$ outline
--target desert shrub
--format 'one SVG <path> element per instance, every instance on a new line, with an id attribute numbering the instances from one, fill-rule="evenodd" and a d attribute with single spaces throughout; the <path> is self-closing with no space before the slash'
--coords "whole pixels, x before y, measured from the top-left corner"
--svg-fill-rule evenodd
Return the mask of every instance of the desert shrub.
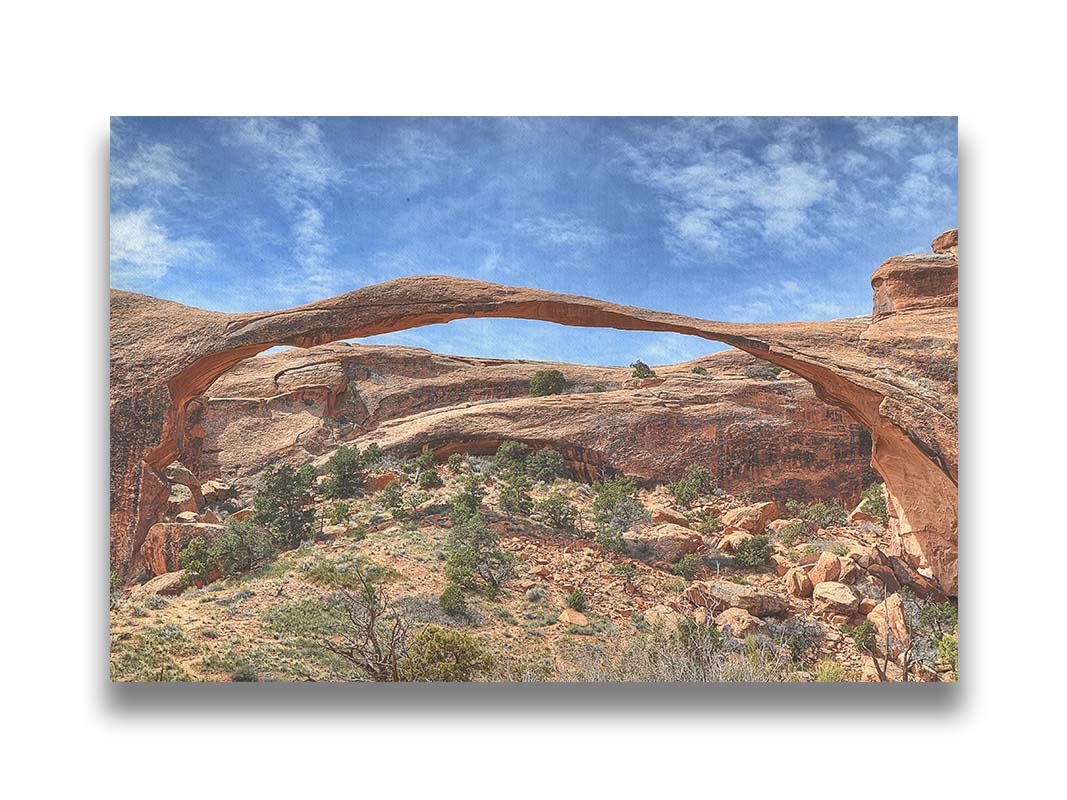
<path id="1" fill-rule="evenodd" d="M 376 466 L 382 462 L 383 456 L 381 449 L 377 443 L 370 443 L 363 452 L 363 461 L 367 467 Z"/>
<path id="2" fill-rule="evenodd" d="M 385 508 L 391 511 L 395 517 L 398 511 L 403 511 L 404 503 L 403 488 L 399 481 L 393 480 L 384 487 L 379 495 L 378 502 Z"/>
<path id="3" fill-rule="evenodd" d="M 671 568 L 671 573 L 682 577 L 691 582 L 695 577 L 698 571 L 703 565 L 703 561 L 701 557 L 693 552 L 684 556 L 676 563 Z"/>
<path id="4" fill-rule="evenodd" d="M 458 617 L 467 615 L 468 611 L 468 606 L 464 595 L 461 588 L 455 584 L 449 584 L 440 596 L 439 601 L 440 608 L 447 614 L 452 617 Z"/>
<path id="5" fill-rule="evenodd" d="M 778 534 L 781 541 L 787 546 L 791 546 L 805 533 L 805 526 L 803 522 L 798 521 L 794 521 L 782 527 Z"/>
<path id="6" fill-rule="evenodd" d="M 559 394 L 563 392 L 566 382 L 564 375 L 559 370 L 551 369 L 538 371 L 531 379 L 529 393 L 534 396 L 543 396 Z"/>
<path id="7" fill-rule="evenodd" d="M 534 480 L 550 483 L 565 474 L 565 462 L 562 454 L 551 448 L 543 448 L 529 455 L 525 465 L 526 473 Z"/>
<path id="8" fill-rule="evenodd" d="M 485 496 L 485 490 L 479 475 L 471 474 L 464 481 L 461 489 L 449 499 L 451 510 L 450 515 L 454 524 L 458 524 L 479 513 L 482 501 Z"/>
<path id="9" fill-rule="evenodd" d="M 494 665 L 492 657 L 475 637 L 465 632 L 428 626 L 413 638 L 401 663 L 402 680 L 421 682 L 468 682 L 490 671 Z"/>
<path id="10" fill-rule="evenodd" d="M 350 447 L 342 446 L 330 457 L 325 466 L 325 472 L 329 477 L 325 484 L 325 492 L 328 497 L 339 498 L 350 498 L 356 495 L 363 487 L 366 467 L 364 458 L 357 447 Z"/>
<path id="11" fill-rule="evenodd" d="M 202 537 L 198 536 L 190 540 L 184 548 L 178 554 L 179 567 L 185 572 L 183 578 L 187 583 L 200 582 L 207 583 L 213 573 L 220 571 L 217 552 Z"/>
<path id="12" fill-rule="evenodd" d="M 609 569 L 609 574 L 615 576 L 624 578 L 624 584 L 627 588 L 632 586 L 633 579 L 637 576 L 638 572 L 637 568 L 631 563 L 627 561 L 623 561 L 615 564 Z"/>
<path id="13" fill-rule="evenodd" d="M 954 630 L 951 634 L 945 633 L 938 642 L 937 655 L 938 662 L 945 664 L 951 669 L 954 679 L 958 671 L 958 630 Z"/>
<path id="14" fill-rule="evenodd" d="M 918 623 L 929 632 L 935 639 L 939 640 L 944 636 L 956 630 L 958 623 L 958 609 L 950 602 L 928 604 L 921 608 L 918 615 Z"/>
<path id="15" fill-rule="evenodd" d="M 315 509 L 311 504 L 311 491 L 315 476 L 314 468 L 308 465 L 296 470 L 286 464 L 278 467 L 272 465 L 264 469 L 261 488 L 254 497 L 252 518 L 256 524 L 266 529 L 270 534 L 276 546 L 281 549 L 297 548 L 301 541 L 309 537 L 315 518 Z"/>
<path id="16" fill-rule="evenodd" d="M 786 504 L 786 510 L 791 516 L 799 518 L 817 527 L 841 526 L 847 524 L 848 514 L 846 509 L 837 502 L 826 503 L 822 502 L 806 503 L 790 499 Z"/>
<path id="17" fill-rule="evenodd" d="M 261 528 L 250 518 L 237 521 L 230 518 L 227 522 L 225 531 L 215 540 L 212 549 L 222 575 L 229 576 L 248 571 L 271 558 L 276 552 L 274 545 L 268 533 Z"/>
<path id="18" fill-rule="evenodd" d="M 883 483 L 874 483 L 869 486 L 862 492 L 860 508 L 863 512 L 870 514 L 878 518 L 884 527 L 888 525 L 888 512 Z"/>
<path id="19" fill-rule="evenodd" d="M 509 520 L 515 515 L 528 516 L 533 508 L 533 500 L 530 494 L 530 480 L 524 474 L 513 474 L 499 492 L 498 504 L 501 511 L 506 515 Z"/>
<path id="20" fill-rule="evenodd" d="M 707 369 L 701 366 L 699 366 L 692 369 L 692 373 L 699 375 L 707 376 L 709 373 Z"/>
<path id="21" fill-rule="evenodd" d="M 814 676 L 816 682 L 828 682 L 833 683 L 847 681 L 847 674 L 843 666 L 832 660 L 826 659 L 820 661 L 815 668 Z"/>
<path id="22" fill-rule="evenodd" d="M 644 378 L 655 377 L 656 373 L 646 364 L 638 359 L 629 366 L 632 368 L 632 377 L 637 378 Z"/>
<path id="23" fill-rule="evenodd" d="M 735 562 L 739 567 L 748 568 L 760 566 L 766 563 L 772 552 L 772 548 L 769 539 L 765 534 L 749 538 L 738 544 L 735 549 Z"/>
<path id="24" fill-rule="evenodd" d="M 817 646 L 824 636 L 821 626 L 798 616 L 789 618 L 783 621 L 768 620 L 765 629 L 778 644 L 788 647 L 794 660 L 798 661 L 807 653 Z"/>
<path id="25" fill-rule="evenodd" d="M 689 583 L 685 578 L 679 576 L 675 576 L 664 582 L 663 587 L 667 592 L 680 592 L 686 589 Z"/>
<path id="26" fill-rule="evenodd" d="M 595 543 L 605 550 L 621 553 L 625 550 L 625 545 L 623 532 L 608 528 L 597 531 L 594 537 Z"/>
<path id="27" fill-rule="evenodd" d="M 339 500 L 334 502 L 327 508 L 326 515 L 326 521 L 332 525 L 342 525 L 347 524 L 351 516 L 351 508 L 347 502 Z"/>
<path id="28" fill-rule="evenodd" d="M 426 469 L 420 473 L 418 483 L 419 489 L 431 489 L 443 486 L 443 481 L 437 471 L 433 469 Z"/>
<path id="29" fill-rule="evenodd" d="M 587 607 L 587 599 L 581 591 L 580 589 L 575 589 L 567 595 L 566 600 L 567 606 L 579 612 L 585 611 Z"/>
<path id="30" fill-rule="evenodd" d="M 412 461 L 418 471 L 433 469 L 435 464 L 436 458 L 435 453 L 432 448 L 428 448 L 419 453 L 421 454 Z"/>
<path id="31" fill-rule="evenodd" d="M 266 616 L 267 629 L 299 649 L 312 652 L 314 662 L 305 668 L 328 669 L 328 676 L 359 680 L 400 681 L 400 661 L 406 653 L 408 634 L 403 618 L 390 607 L 386 584 L 394 572 L 365 559 L 350 558 L 336 561 L 319 559 L 305 572 L 312 580 L 334 590 L 324 597 L 300 600 L 272 609 Z"/>
<path id="32" fill-rule="evenodd" d="M 464 453 L 457 452 L 450 455 L 447 460 L 447 464 L 450 471 L 454 474 L 458 474 L 463 468 L 466 461 L 466 457 Z"/>
<path id="33" fill-rule="evenodd" d="M 561 530 L 571 531 L 575 529 L 578 516 L 578 509 L 562 493 L 554 492 L 535 504 L 534 508 L 539 517 L 550 527 Z"/>
<path id="34" fill-rule="evenodd" d="M 445 566 L 445 575 L 450 582 L 469 589 L 482 588 L 489 597 L 495 597 L 503 583 L 514 577 L 516 559 L 513 554 L 499 550 L 499 536 L 491 530 L 478 512 L 453 525 L 448 538 L 448 559 Z"/>
<path id="35" fill-rule="evenodd" d="M 245 664 L 238 667 L 231 673 L 231 681 L 236 682 L 258 682 L 259 678 L 257 671 L 254 667 L 248 664 Z"/>
<path id="36" fill-rule="evenodd" d="M 512 440 L 504 440 L 498 447 L 493 457 L 494 468 L 502 473 L 521 472 L 525 471 L 525 463 L 529 448 L 526 444 Z"/>
<path id="37" fill-rule="evenodd" d="M 597 383 L 592 386 L 591 391 L 594 393 L 601 393 L 607 391 L 607 387 L 602 383 Z"/>
<path id="38" fill-rule="evenodd" d="M 180 658 L 195 654 L 196 649 L 179 626 L 171 624 L 148 627 L 128 640 L 117 642 L 113 647 L 110 673 L 112 680 L 163 682 L 188 681 L 192 678 L 180 662 Z"/>
<path id="39" fill-rule="evenodd" d="M 406 495 L 405 499 L 408 507 L 410 508 L 412 517 L 417 516 L 418 507 L 430 499 L 430 495 L 424 492 L 418 491 L 412 491 Z"/>
<path id="40" fill-rule="evenodd" d="M 165 598 L 159 595 L 153 594 L 144 598 L 143 605 L 147 608 L 153 610 L 159 610 L 165 607 L 169 604 Z"/>
<path id="41" fill-rule="evenodd" d="M 713 511 L 709 510 L 702 514 L 696 523 L 695 528 L 698 532 L 706 534 L 713 534 L 719 531 L 723 526 L 716 514 Z"/>
<path id="42" fill-rule="evenodd" d="M 713 493 L 715 489 L 714 479 L 710 471 L 705 466 L 693 464 L 688 467 L 683 478 L 676 482 L 668 485 L 668 489 L 678 504 L 684 506 L 690 506 L 700 499 Z"/>
<path id="43" fill-rule="evenodd" d="M 621 474 L 594 486 L 596 495 L 590 508 L 591 517 L 598 531 L 620 533 L 635 529 L 639 524 L 650 522 L 651 515 L 637 499 L 637 485 L 633 478 Z"/>
<path id="44" fill-rule="evenodd" d="M 771 380 L 776 380 L 782 371 L 782 368 L 768 363 L 763 363 L 746 368 L 744 373 L 746 377 L 758 379 Z"/>

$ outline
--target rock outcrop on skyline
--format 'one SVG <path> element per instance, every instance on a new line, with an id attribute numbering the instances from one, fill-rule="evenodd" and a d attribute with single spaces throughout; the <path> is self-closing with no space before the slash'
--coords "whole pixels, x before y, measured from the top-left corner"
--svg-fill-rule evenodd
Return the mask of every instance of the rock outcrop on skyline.
<path id="1" fill-rule="evenodd" d="M 231 314 L 208 312 L 133 293 L 113 291 L 111 322 L 111 546 L 113 566 L 124 576 L 152 524 L 158 521 L 171 491 L 160 473 L 182 453 L 182 439 L 195 429 L 194 416 L 202 411 L 200 398 L 218 378 L 245 359 L 275 345 L 312 346 L 468 317 L 508 317 L 545 320 L 575 326 L 678 332 L 722 342 L 788 370 L 810 382 L 819 398 L 845 411 L 872 434 L 872 465 L 886 479 L 893 523 L 902 554 L 909 563 L 932 570 L 947 593 L 955 595 L 957 560 L 957 311 L 955 307 L 957 258 L 951 236 L 936 239 L 940 253 L 891 259 L 873 275 L 874 317 L 822 322 L 748 324 L 715 322 L 599 301 L 594 299 L 443 276 L 406 277 L 296 308 L 261 313 Z"/>

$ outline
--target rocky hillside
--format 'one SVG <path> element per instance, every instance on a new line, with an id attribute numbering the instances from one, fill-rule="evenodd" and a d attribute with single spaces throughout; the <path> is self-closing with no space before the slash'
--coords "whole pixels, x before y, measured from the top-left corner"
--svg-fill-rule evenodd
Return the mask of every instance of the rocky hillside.
<path id="1" fill-rule="evenodd" d="M 627 490 L 624 481 L 591 486 L 553 475 L 552 461 L 508 444 L 492 459 L 454 455 L 446 463 L 377 457 L 346 500 L 336 500 L 336 458 L 313 483 L 307 541 L 295 548 L 257 550 L 254 542 L 220 544 L 253 510 L 234 499 L 230 487 L 216 482 L 196 489 L 196 498 L 168 510 L 176 521 L 154 524 L 139 552 L 149 580 L 113 594 L 111 675 L 118 680 L 367 680 L 371 667 L 353 656 L 352 621 L 364 618 L 366 592 L 349 589 L 352 576 L 374 575 L 371 595 L 381 607 L 376 629 L 395 633 L 396 665 L 373 680 L 756 680 L 761 681 L 952 680 L 955 674 L 955 611 L 934 580 L 890 553 L 883 497 L 877 490 L 853 513 L 826 504 L 754 502 L 724 492 L 698 470 L 672 485 Z M 457 532 L 469 528 L 474 518 L 502 568 L 490 584 L 475 573 L 457 573 Z M 177 485 L 193 476 L 174 464 L 168 471 Z"/>

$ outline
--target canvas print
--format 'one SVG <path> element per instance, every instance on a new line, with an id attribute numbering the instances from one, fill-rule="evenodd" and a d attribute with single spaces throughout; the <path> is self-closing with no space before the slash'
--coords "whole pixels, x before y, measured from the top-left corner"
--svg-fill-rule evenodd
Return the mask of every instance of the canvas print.
<path id="1" fill-rule="evenodd" d="M 958 678 L 957 421 L 957 128 L 955 118 L 126 118 L 112 118 L 110 161 L 110 673 L 113 681 L 408 682 L 952 682 Z"/>

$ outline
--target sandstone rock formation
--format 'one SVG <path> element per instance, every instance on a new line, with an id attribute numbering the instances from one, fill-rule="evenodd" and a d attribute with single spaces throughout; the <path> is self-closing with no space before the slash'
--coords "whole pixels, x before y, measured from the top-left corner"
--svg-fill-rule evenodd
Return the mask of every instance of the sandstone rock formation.
<path id="1" fill-rule="evenodd" d="M 431 446 L 442 458 L 455 451 L 489 454 L 505 439 L 517 439 L 534 446 L 550 446 L 563 453 L 573 474 L 587 480 L 620 471 L 643 480 L 676 480 L 690 463 L 710 467 L 718 484 L 729 492 L 759 487 L 772 496 L 806 499 L 852 498 L 876 477 L 869 466 L 870 437 L 856 421 L 816 398 L 808 382 L 786 372 L 777 380 L 755 379 L 744 375 L 758 360 L 733 349 L 687 363 L 660 368 L 655 388 L 623 389 L 631 369 L 437 355 L 417 348 L 361 346 L 340 342 L 303 350 L 292 350 L 245 360 L 210 386 L 181 436 L 181 460 L 204 475 L 222 474 L 244 486 L 269 463 L 280 459 L 298 465 L 317 458 L 344 443 L 376 443 L 387 452 L 407 457 Z M 566 395 L 530 398 L 529 381 L 539 369 L 558 368 L 569 381 Z M 686 522 L 661 513 L 659 521 Z M 706 375 L 693 374 L 695 367 L 704 367 Z M 590 391 L 600 383 L 606 391 Z"/>
<path id="2" fill-rule="evenodd" d="M 874 467 L 885 479 L 890 495 L 891 521 L 907 561 L 931 570 L 946 591 L 955 594 L 957 562 L 957 323 L 955 283 L 957 257 L 939 236 L 944 253 L 891 259 L 874 274 L 875 312 L 873 317 L 813 323 L 745 324 L 716 322 L 610 303 L 589 298 L 441 276 L 403 278 L 292 309 L 244 314 L 208 312 L 128 292 L 111 292 L 111 502 L 112 564 L 126 576 L 150 526 L 158 519 L 171 491 L 160 473 L 181 453 L 181 437 L 197 433 L 189 421 L 200 412 L 199 398 L 216 379 L 243 360 L 274 345 L 310 346 L 469 317 L 508 317 L 544 320 L 579 326 L 676 332 L 721 341 L 808 379 L 821 399 L 846 411 L 872 433 Z"/>

